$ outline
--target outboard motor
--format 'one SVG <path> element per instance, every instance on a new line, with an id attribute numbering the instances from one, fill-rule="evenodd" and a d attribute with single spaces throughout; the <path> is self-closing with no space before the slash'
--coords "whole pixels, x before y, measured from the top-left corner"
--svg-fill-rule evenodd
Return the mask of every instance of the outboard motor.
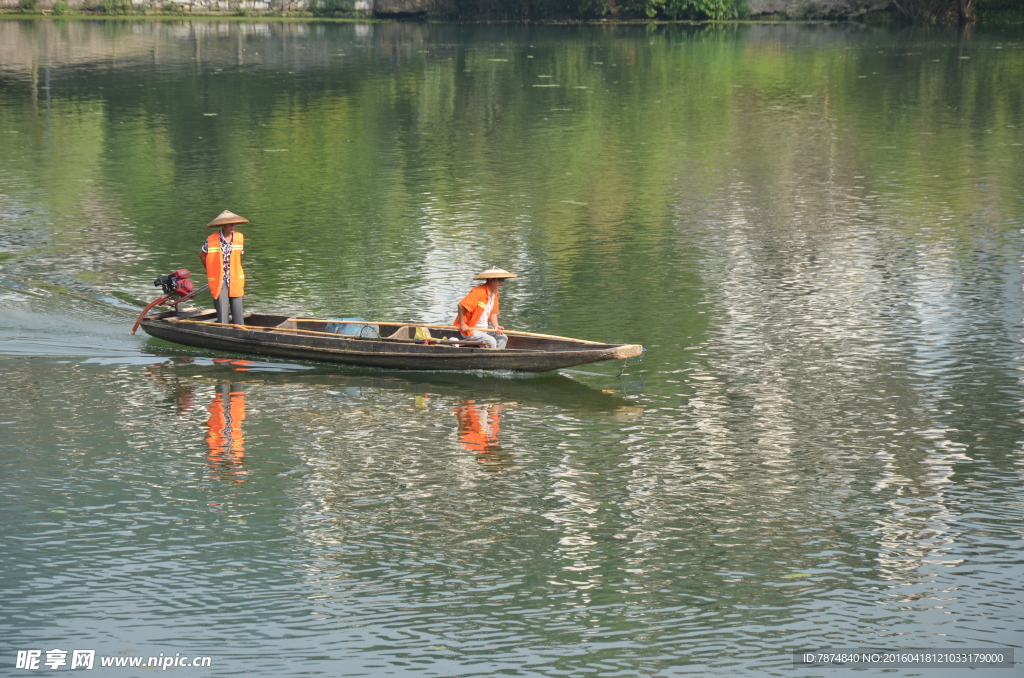
<path id="1" fill-rule="evenodd" d="M 162 288 L 165 294 L 170 296 L 185 297 L 194 293 L 194 284 L 190 279 L 190 271 L 186 269 L 180 269 L 166 275 L 161 276 L 154 280 L 154 286 Z M 179 301 L 175 301 L 172 305 L 176 305 Z"/>
<path id="2" fill-rule="evenodd" d="M 186 269 L 180 269 L 155 279 L 153 283 L 155 287 L 161 287 L 165 295 L 147 305 L 137 319 L 130 334 L 134 335 L 146 314 L 155 306 L 164 305 L 176 308 L 178 304 L 191 298 L 208 288 L 208 284 L 196 290 L 194 284 L 190 277 L 190 271 Z"/>

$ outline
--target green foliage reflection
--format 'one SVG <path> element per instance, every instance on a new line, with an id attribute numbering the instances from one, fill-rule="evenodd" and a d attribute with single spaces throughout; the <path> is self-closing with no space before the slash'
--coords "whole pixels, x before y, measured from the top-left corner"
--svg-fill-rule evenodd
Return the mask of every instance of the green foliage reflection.
<path id="1" fill-rule="evenodd" d="M 107 23 L 97 57 L 106 60 L 115 44 L 123 66 L 45 73 L 38 56 L 18 103 L 0 108 L 4 127 L 32 132 L 5 136 L 4 163 L 26 167 L 35 187 L 5 189 L 23 201 L 45 191 L 47 208 L 60 223 L 102 225 L 114 240 L 127 229 L 146 254 L 138 260 L 103 259 L 124 280 L 152 280 L 154 272 L 193 266 L 204 224 L 222 209 L 234 209 L 254 222 L 248 229 L 252 303 L 298 311 L 440 319 L 448 301 L 465 290 L 465 272 L 490 264 L 530 269 L 530 282 L 512 290 L 505 317 L 535 329 L 613 337 L 608 323 L 646 325 L 649 318 L 666 316 L 656 292 L 670 285 L 681 307 L 691 307 L 703 292 L 697 266 L 702 223 L 763 218 L 804 230 L 813 244 L 844 211 L 838 200 L 881 201 L 895 228 L 935 219 L 925 238 L 971 237 L 949 215 L 1013 213 L 1021 192 L 1024 63 L 1003 38 L 979 36 L 955 45 L 947 34 L 788 26 L 636 26 L 523 28 L 386 25 L 360 35 L 353 25 L 183 22 L 172 27 Z M 660 326 L 673 337 L 694 336 L 705 316 L 670 314 Z M 100 28 L 71 25 L 65 37 L 84 46 Z M 48 145 L 62 161 L 32 163 Z M 24 45 L 46 44 L 32 30 L 25 25 Z M 56 236 L 70 252 L 76 245 L 70 231 Z"/>

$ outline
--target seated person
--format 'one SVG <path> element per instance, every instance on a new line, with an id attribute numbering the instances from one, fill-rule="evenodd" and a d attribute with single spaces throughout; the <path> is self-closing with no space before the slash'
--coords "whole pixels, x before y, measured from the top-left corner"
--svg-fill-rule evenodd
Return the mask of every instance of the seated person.
<path id="1" fill-rule="evenodd" d="M 464 338 L 482 340 L 488 348 L 504 349 L 509 338 L 502 333 L 504 329 L 498 322 L 500 290 L 506 279 L 518 277 L 516 275 L 502 269 L 493 267 L 474 276 L 474 280 L 485 280 L 484 284 L 476 286 L 459 302 L 457 315 L 454 323 Z M 488 328 L 488 322 L 497 333 L 496 336 L 482 331 Z"/>

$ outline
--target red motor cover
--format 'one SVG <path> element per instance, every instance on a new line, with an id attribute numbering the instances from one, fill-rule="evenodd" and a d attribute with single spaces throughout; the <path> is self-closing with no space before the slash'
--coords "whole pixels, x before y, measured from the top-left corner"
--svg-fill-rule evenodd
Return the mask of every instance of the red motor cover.
<path id="1" fill-rule="evenodd" d="M 190 271 L 186 269 L 180 269 L 173 272 L 169 276 L 179 279 L 185 279 L 190 278 Z"/>
<path id="2" fill-rule="evenodd" d="M 193 282 L 188 279 L 177 279 L 175 286 L 175 294 L 182 297 L 192 294 L 195 288 Z M 185 271 L 186 275 L 189 271 Z"/>

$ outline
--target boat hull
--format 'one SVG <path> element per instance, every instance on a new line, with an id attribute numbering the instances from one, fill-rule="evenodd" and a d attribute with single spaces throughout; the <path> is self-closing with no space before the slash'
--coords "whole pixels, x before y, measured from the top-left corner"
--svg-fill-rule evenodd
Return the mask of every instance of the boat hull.
<path id="1" fill-rule="evenodd" d="M 509 332 L 509 348 L 504 350 L 448 345 L 443 342 L 427 345 L 413 341 L 381 339 L 365 339 L 297 328 L 326 322 L 321 320 L 255 315 L 247 318 L 245 326 L 227 325 L 197 320 L 180 320 L 168 314 L 144 318 L 140 326 L 148 335 L 171 342 L 193 347 L 256 355 L 401 370 L 501 370 L 539 372 L 640 355 L 643 349 L 637 345 L 604 344 L 561 337 Z M 385 330 L 406 327 L 398 324 L 383 323 L 376 326 Z"/>

